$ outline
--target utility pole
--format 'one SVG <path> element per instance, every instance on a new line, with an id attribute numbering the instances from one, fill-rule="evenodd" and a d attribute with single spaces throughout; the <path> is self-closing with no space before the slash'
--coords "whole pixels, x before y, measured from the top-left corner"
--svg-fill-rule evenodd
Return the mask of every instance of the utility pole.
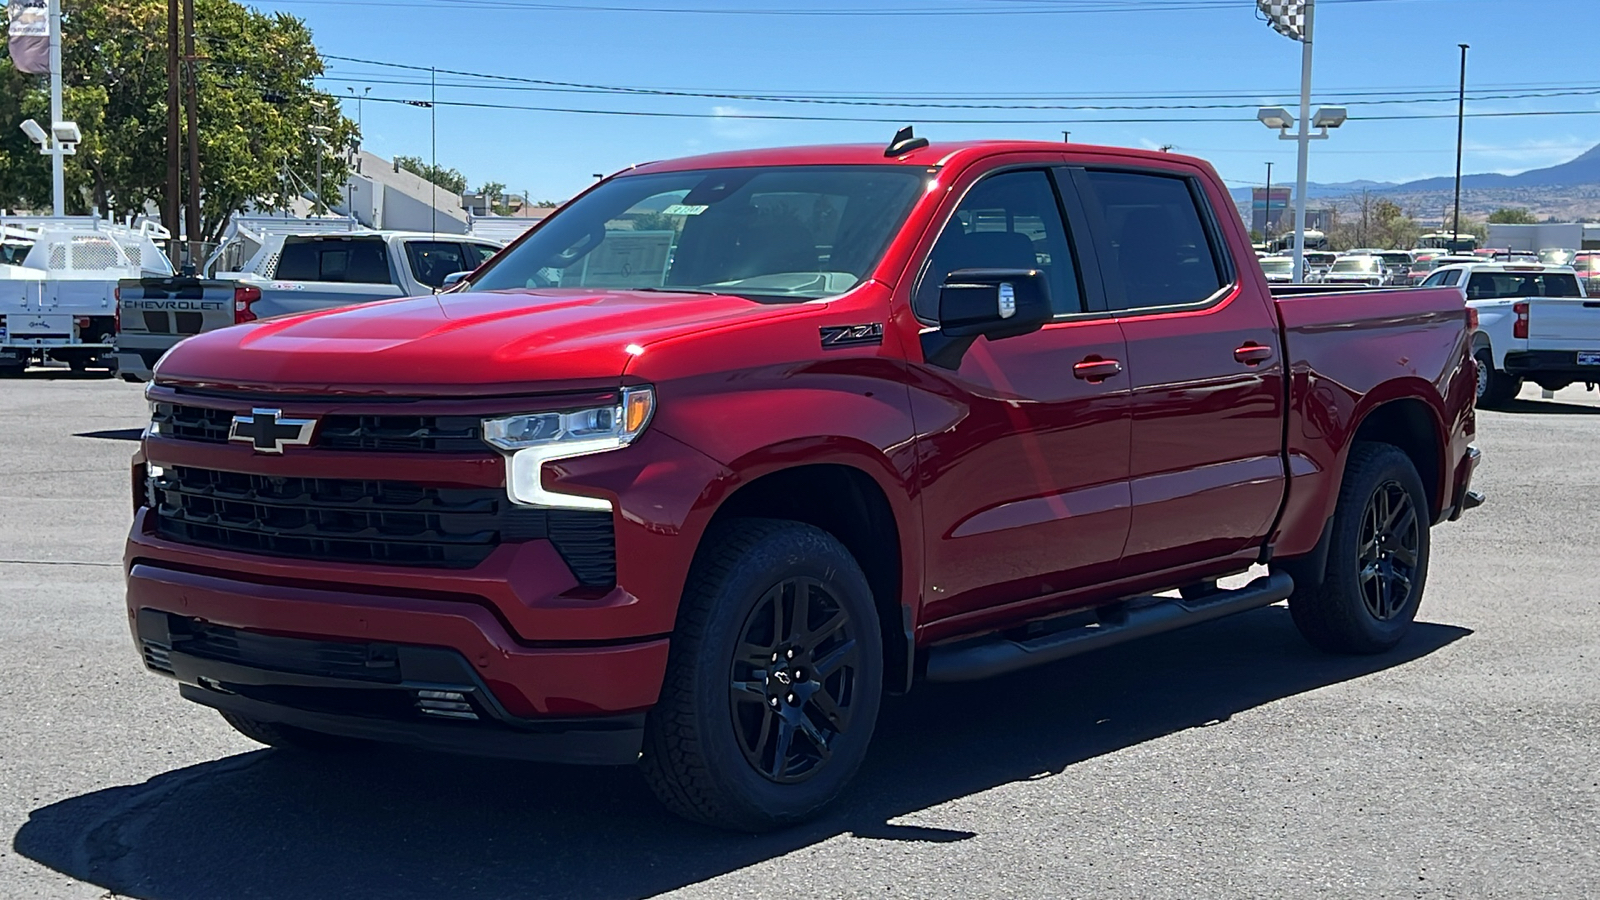
<path id="1" fill-rule="evenodd" d="M 1071 132 L 1063 130 L 1063 143 L 1070 143 L 1070 136 Z"/>
<path id="2" fill-rule="evenodd" d="M 179 11 L 178 0 L 168 0 L 167 95 L 167 188 L 162 213 L 163 223 L 172 234 L 168 247 L 168 255 L 176 262 L 179 254 L 178 245 L 181 187 L 180 81 Z"/>
<path id="3" fill-rule="evenodd" d="M 1467 62 L 1468 44 L 1463 43 L 1458 45 L 1460 49 L 1460 79 L 1458 93 L 1458 133 L 1455 175 L 1454 200 L 1454 211 L 1450 252 L 1454 253 L 1459 239 L 1462 154 L 1464 131 L 1464 96 Z"/>
<path id="4" fill-rule="evenodd" d="M 431 196 L 432 218 L 431 231 L 436 234 L 438 230 L 437 221 L 438 208 L 437 203 L 437 180 L 439 171 L 437 157 L 437 143 L 436 110 L 437 106 L 436 89 L 437 68 L 430 68 L 430 99 L 429 103 L 430 115 L 431 148 L 433 177 L 429 179 L 432 189 Z"/>
<path id="5" fill-rule="evenodd" d="M 188 255 L 192 263 L 195 256 L 194 242 L 201 236 L 201 192 L 197 101 L 197 75 L 194 30 L 194 0 L 183 0 L 183 17 L 185 48 L 184 53 L 187 65 L 187 95 L 186 99 L 188 151 L 188 200 L 185 219 Z"/>
<path id="6" fill-rule="evenodd" d="M 1266 164 L 1266 188 L 1265 211 L 1263 222 L 1263 242 L 1270 249 L 1270 236 L 1272 203 L 1271 178 L 1273 163 L 1269 161 Z"/>

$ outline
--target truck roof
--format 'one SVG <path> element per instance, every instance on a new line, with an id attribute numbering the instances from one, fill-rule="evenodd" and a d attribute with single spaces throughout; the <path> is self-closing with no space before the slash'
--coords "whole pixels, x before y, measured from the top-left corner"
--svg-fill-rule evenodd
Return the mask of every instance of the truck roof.
<path id="1" fill-rule="evenodd" d="M 967 142 L 939 142 L 892 157 L 886 157 L 884 144 L 849 144 L 801 146 L 730 151 L 644 163 L 630 168 L 627 172 L 666 172 L 713 168 L 809 165 L 902 165 L 924 167 L 947 165 L 960 158 L 973 159 L 997 154 L 1025 152 L 1112 155 L 1155 162 L 1179 161 L 1204 166 L 1209 166 L 1200 159 L 1164 152 L 1084 144 L 1038 141 L 971 141 Z"/>

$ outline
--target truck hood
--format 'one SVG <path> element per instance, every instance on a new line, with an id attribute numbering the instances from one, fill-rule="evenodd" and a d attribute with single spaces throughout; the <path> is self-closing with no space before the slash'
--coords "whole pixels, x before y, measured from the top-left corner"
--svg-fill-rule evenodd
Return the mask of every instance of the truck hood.
<path id="1" fill-rule="evenodd" d="M 156 381 L 290 392 L 449 394 L 515 393 L 616 384 L 632 358 L 655 341 L 748 320 L 782 317 L 801 312 L 804 305 L 763 303 L 736 296 L 568 289 L 447 294 L 374 303 L 228 328 L 187 339 L 166 355 L 155 370 Z"/>

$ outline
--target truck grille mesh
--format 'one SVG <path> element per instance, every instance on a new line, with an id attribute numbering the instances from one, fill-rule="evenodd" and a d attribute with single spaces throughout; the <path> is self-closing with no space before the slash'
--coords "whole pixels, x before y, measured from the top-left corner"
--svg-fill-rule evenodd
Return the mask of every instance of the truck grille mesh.
<path id="1" fill-rule="evenodd" d="M 342 451 L 388 452 L 488 453 L 490 448 L 480 440 L 480 419 L 468 416 L 331 415 L 321 417 L 313 437 L 312 448 Z M 152 421 L 162 436 L 180 440 L 219 444 L 227 442 L 234 411 L 169 403 L 155 403 Z"/>
<path id="2" fill-rule="evenodd" d="M 502 488 L 443 488 L 388 481 L 266 476 L 175 466 L 150 479 L 149 491 L 159 536 L 178 542 L 258 554 L 311 560 L 468 569 L 482 562 L 499 544 L 549 538 L 582 586 L 604 588 L 615 583 L 615 547 L 612 518 L 608 512 L 528 509 L 511 504 Z"/>

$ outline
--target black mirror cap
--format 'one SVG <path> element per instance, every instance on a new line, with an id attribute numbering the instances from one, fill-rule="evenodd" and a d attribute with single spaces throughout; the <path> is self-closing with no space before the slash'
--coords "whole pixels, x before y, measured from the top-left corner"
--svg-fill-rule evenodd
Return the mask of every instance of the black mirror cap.
<path id="1" fill-rule="evenodd" d="M 1048 282 L 1043 272 L 1035 269 L 961 269 L 949 274 L 941 288 L 939 300 L 940 332 L 948 337 L 968 337 L 985 336 L 992 340 L 1023 335 L 1037 330 L 1053 317 Z"/>

